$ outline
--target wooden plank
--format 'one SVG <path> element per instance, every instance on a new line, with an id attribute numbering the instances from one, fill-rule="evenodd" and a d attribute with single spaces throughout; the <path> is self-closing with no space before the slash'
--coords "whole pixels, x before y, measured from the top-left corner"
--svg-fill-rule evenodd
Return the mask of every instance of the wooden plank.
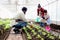
<path id="1" fill-rule="evenodd" d="M 23 40 L 27 40 L 25 33 L 22 33 Z"/>

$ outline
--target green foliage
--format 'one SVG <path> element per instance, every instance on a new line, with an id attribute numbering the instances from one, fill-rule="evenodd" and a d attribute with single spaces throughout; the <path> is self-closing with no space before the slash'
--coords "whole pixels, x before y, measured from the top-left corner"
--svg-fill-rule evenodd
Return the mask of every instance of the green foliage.
<path id="1" fill-rule="evenodd" d="M 5 28 L 5 30 L 10 28 L 10 24 L 6 24 L 4 30 Z"/>
<path id="2" fill-rule="evenodd" d="M 32 39 L 31 35 L 28 33 L 27 32 L 27 37 L 28 39 Z"/>
<path id="3" fill-rule="evenodd" d="M 3 20 L 0 20 L 0 25 L 4 24 Z"/>
<path id="4" fill-rule="evenodd" d="M 5 30 L 10 28 L 10 21 L 12 20 L 8 19 L 0 19 L 0 25 L 4 25 L 3 29 L 4 27 L 4 31 Z"/>
<path id="5" fill-rule="evenodd" d="M 48 40 L 49 39 L 55 40 L 56 37 L 55 37 L 56 36 L 51 34 L 51 33 L 45 30 L 45 29 L 37 25 L 33 25 L 34 27 L 31 28 L 30 26 L 27 26 L 27 27 L 22 28 L 24 29 L 26 34 L 27 34 L 27 37 L 28 39 L 32 39 L 34 37 L 34 38 L 38 38 L 39 40 L 45 40 L 45 38 Z M 30 30 L 30 32 L 28 30 Z M 47 38 L 49 38 L 47 39 Z M 35 36 L 35 37 L 34 36 Z M 59 38 L 58 39 L 59 39 Z"/>

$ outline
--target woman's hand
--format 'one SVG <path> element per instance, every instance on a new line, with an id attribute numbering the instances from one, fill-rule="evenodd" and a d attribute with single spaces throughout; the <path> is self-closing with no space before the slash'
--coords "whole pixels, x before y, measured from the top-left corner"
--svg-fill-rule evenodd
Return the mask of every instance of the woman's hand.
<path id="1" fill-rule="evenodd" d="M 45 19 L 45 17 L 41 17 L 44 19 Z"/>

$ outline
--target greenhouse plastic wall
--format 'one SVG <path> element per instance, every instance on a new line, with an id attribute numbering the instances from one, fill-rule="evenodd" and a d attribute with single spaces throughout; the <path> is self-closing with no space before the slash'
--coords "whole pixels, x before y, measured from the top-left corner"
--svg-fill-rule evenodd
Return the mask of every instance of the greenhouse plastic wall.
<path id="1" fill-rule="evenodd" d="M 41 0 L 21 0 L 23 1 L 19 0 L 15 1 L 17 0 L 9 0 L 11 1 L 7 0 L 1 0 L 3 1 L 0 0 L 0 4 L 5 6 L 3 7 L 5 8 L 6 6 L 6 10 L 9 10 L 10 13 L 9 12 L 8 14 L 10 14 L 10 16 L 11 16 L 14 17 L 17 12 L 20 12 L 22 7 L 25 6 L 29 9 L 28 10 L 26 14 L 26 18 L 29 19 L 33 19 L 34 17 L 34 20 L 37 16 L 37 5 L 40 3 L 43 8 L 48 10 L 48 14 L 50 15 L 51 20 L 58 21 L 60 21 L 60 11 L 59 13 L 60 8 L 58 7 L 60 7 L 59 3 L 60 5 L 60 0 L 43 0 L 45 1 Z M 8 15 L 7 14 L 7 13 L 6 11 L 5 13 L 7 17 Z M 17 1 L 17 5 L 16 3 Z M 12 15 L 13 12 L 13 16 Z M 9 9 L 7 9 L 7 8 L 8 8 Z M 4 13 L 3 12 L 3 14 L 4 14 Z M 3 16 L 2 15 L 2 17 L 3 17 Z"/>

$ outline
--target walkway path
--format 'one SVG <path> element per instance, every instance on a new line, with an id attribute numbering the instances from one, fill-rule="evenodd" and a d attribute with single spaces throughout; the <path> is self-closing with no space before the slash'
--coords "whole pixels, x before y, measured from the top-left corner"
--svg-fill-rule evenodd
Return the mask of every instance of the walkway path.
<path id="1" fill-rule="evenodd" d="M 14 34 L 13 29 L 12 29 L 8 38 L 6 39 L 9 40 L 23 40 L 22 36 L 20 35 L 22 34 Z"/>

